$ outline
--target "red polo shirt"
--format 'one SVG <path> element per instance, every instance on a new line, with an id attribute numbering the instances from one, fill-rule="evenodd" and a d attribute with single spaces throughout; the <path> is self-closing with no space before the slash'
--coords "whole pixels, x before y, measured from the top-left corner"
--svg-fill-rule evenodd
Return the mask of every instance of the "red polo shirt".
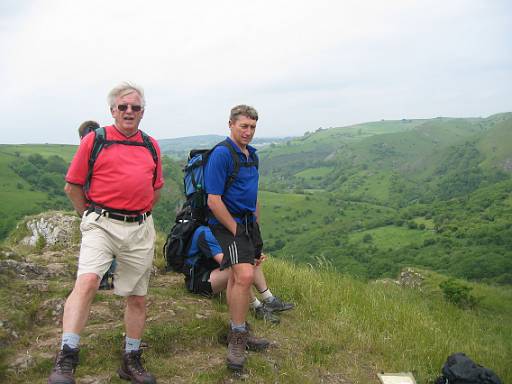
<path id="1" fill-rule="evenodd" d="M 164 183 L 162 169 L 160 149 L 156 140 L 150 138 L 158 153 L 157 176 L 154 186 L 153 181 L 155 165 L 150 152 L 146 147 L 117 144 L 102 148 L 94 165 L 88 196 L 88 199 L 100 205 L 115 209 L 145 212 L 152 209 L 154 196 L 154 190 L 160 189 Z M 69 184 L 85 185 L 88 170 L 88 163 L 95 136 L 94 134 L 88 134 L 82 140 L 69 168 L 65 179 Z M 113 125 L 106 127 L 106 140 L 119 140 L 139 142 L 143 142 L 140 131 L 128 138 Z"/>

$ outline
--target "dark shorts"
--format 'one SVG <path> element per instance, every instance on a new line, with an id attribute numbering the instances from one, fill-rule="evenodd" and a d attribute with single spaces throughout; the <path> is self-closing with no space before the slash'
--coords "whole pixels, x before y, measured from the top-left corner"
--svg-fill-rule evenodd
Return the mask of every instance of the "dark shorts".
<path id="1" fill-rule="evenodd" d="M 244 263 L 254 264 L 256 259 L 260 258 L 263 246 L 263 243 L 258 223 L 255 222 L 251 223 L 238 223 L 236 237 L 221 224 L 215 224 L 210 226 L 213 233 L 222 248 L 224 256 L 219 269 L 223 270 L 235 264 Z"/>
<path id="2" fill-rule="evenodd" d="M 188 291 L 195 294 L 198 294 L 209 297 L 213 295 L 213 292 L 211 284 L 209 281 L 211 271 L 206 269 L 195 267 L 197 268 L 192 268 L 188 274 L 185 274 L 185 284 Z"/>

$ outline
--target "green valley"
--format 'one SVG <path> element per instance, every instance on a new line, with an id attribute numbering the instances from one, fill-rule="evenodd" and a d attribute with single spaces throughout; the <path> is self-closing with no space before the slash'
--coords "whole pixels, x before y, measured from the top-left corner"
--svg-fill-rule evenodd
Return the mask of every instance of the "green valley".
<path id="1" fill-rule="evenodd" d="M 267 252 L 277 257 L 309 264 L 327 263 L 340 271 L 364 279 L 393 276 L 404 266 L 419 266 L 457 277 L 501 284 L 512 284 L 512 113 L 503 113 L 484 118 L 443 118 L 370 122 L 346 127 L 322 129 L 307 133 L 303 136 L 274 142 L 260 149 L 260 201 L 262 209 L 262 229 Z M 22 216 L 53 208 L 72 209 L 62 191 L 63 175 L 77 146 L 53 145 L 1 145 L 0 150 L 0 167 L 3 217 L 0 223 L 0 238 L 4 238 Z M 169 230 L 181 201 L 183 156 L 179 161 L 164 156 L 166 184 L 154 213 L 157 227 L 162 233 Z M 210 145 L 216 136 L 161 140 L 165 153 L 182 155 L 192 148 Z M 178 152 L 173 152 L 169 146 L 175 146 Z"/>

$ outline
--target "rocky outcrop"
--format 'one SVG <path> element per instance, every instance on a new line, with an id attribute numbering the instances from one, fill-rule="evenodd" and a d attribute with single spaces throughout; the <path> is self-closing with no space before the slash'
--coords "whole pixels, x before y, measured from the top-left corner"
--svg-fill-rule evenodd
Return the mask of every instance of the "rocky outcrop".
<path id="1" fill-rule="evenodd" d="M 418 272 L 411 268 L 405 268 L 400 274 L 399 281 L 398 279 L 398 284 L 404 287 L 415 288 L 419 288 L 423 285 L 424 277 Z"/>
<path id="2" fill-rule="evenodd" d="M 65 275 L 70 277 L 73 273 L 73 269 L 66 263 L 53 263 L 45 266 L 30 262 L 20 261 L 9 259 L 7 260 L 0 260 L 0 274 L 11 272 L 15 275 L 17 279 L 26 280 L 46 280 L 50 278 L 57 277 Z"/>
<path id="3" fill-rule="evenodd" d="M 57 245 L 67 246 L 72 245 L 75 240 L 80 220 L 78 217 L 63 213 L 64 212 L 50 212 L 44 213 L 26 221 L 26 226 L 29 231 L 30 235 L 22 239 L 20 243 L 31 246 L 36 246 L 40 238 L 44 240 L 43 244 L 48 246 Z"/>

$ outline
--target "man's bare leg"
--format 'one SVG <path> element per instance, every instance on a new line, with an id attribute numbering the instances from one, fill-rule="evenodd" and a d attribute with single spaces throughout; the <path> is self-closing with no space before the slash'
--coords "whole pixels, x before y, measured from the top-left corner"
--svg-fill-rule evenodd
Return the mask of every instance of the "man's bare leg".
<path id="1" fill-rule="evenodd" d="M 143 332 L 145 324 L 146 316 L 146 303 L 145 296 L 128 296 L 126 301 L 126 305 L 124 315 L 125 328 L 127 337 L 134 339 L 141 339 Z"/>
<path id="2" fill-rule="evenodd" d="M 261 265 L 254 267 L 254 285 L 259 292 L 262 292 L 268 289 L 267 283 L 262 270 Z"/>
<path id="3" fill-rule="evenodd" d="M 64 307 L 63 322 L 63 332 L 68 333 L 80 334 L 87 322 L 90 311 L 91 304 L 98 289 L 100 281 L 100 277 L 94 273 L 87 273 L 79 276 L 76 281 L 73 290 L 67 299 Z"/>
<path id="4" fill-rule="evenodd" d="M 227 294 L 229 306 L 229 311 L 232 323 L 236 325 L 241 325 L 245 323 L 249 305 L 249 299 L 250 289 L 254 280 L 254 266 L 249 263 L 233 264 L 230 269 L 230 276 L 228 281 Z"/>
<path id="5" fill-rule="evenodd" d="M 212 287 L 212 292 L 215 294 L 223 291 L 227 289 L 230 273 L 230 269 L 221 270 L 218 268 L 210 272 L 210 277 L 209 281 Z M 229 299 L 228 304 L 229 306 Z"/>

